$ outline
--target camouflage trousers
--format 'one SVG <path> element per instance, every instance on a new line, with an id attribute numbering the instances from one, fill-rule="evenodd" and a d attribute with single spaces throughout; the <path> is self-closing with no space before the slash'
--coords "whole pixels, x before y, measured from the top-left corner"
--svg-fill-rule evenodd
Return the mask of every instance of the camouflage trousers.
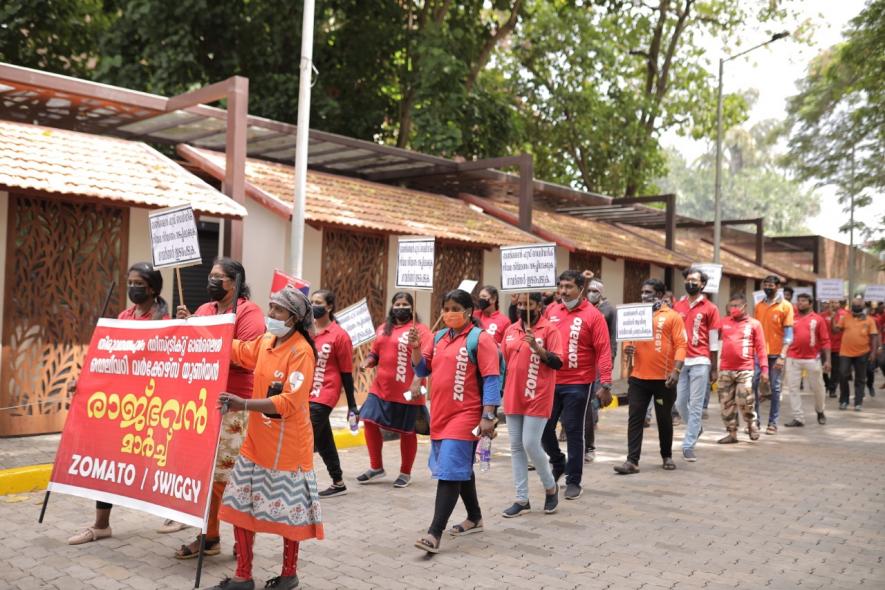
<path id="1" fill-rule="evenodd" d="M 727 430 L 731 433 L 736 433 L 738 426 L 738 410 L 742 415 L 746 424 L 755 427 L 757 417 L 754 406 L 754 397 L 752 385 L 753 370 L 744 370 L 740 371 L 720 371 L 718 382 L 718 394 L 723 422 Z"/>

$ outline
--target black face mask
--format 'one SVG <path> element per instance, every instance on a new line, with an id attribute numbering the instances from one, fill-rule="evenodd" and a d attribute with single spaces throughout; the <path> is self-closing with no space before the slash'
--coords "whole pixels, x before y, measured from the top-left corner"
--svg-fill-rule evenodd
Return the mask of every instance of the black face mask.
<path id="1" fill-rule="evenodd" d="M 701 285 L 697 284 L 689 283 L 684 283 L 684 288 L 688 294 L 693 296 L 701 291 Z"/>
<path id="2" fill-rule="evenodd" d="M 484 310 L 486 309 L 491 305 L 491 301 L 488 299 L 479 299 L 477 305 L 480 310 Z"/>
<path id="3" fill-rule="evenodd" d="M 328 311 L 325 306 L 321 306 L 313 305 L 312 308 L 312 313 L 314 318 L 317 319 L 321 318 L 326 315 L 327 311 Z"/>
<path id="4" fill-rule="evenodd" d="M 528 310 L 524 309 L 518 309 L 517 314 L 524 324 L 529 323 L 532 325 L 536 324 L 539 318 L 537 311 L 532 311 L 530 315 L 530 321 L 529 318 L 529 314 Z"/>
<path id="5" fill-rule="evenodd" d="M 853 305 L 852 304 L 851 309 L 854 314 L 861 314 L 864 310 L 864 306 L 862 305 Z"/>
<path id="6" fill-rule="evenodd" d="M 142 286 L 129 286 L 128 289 L 128 297 L 132 302 L 136 304 L 140 304 L 146 302 L 149 298 L 148 292 L 146 287 Z"/>
<path id="7" fill-rule="evenodd" d="M 208 282 L 207 290 L 210 300 L 215 301 L 221 301 L 227 295 L 227 291 L 223 288 L 223 280 L 216 278 L 210 278 Z"/>
<path id="8" fill-rule="evenodd" d="M 550 295 L 542 298 L 542 301 L 545 306 L 552 304 L 555 300 L 555 296 L 554 295 Z"/>
<path id="9" fill-rule="evenodd" d="M 777 292 L 777 289 L 773 288 L 764 288 L 763 290 L 767 298 L 770 299 L 774 297 Z"/>
<path id="10" fill-rule="evenodd" d="M 392 308 L 391 312 L 394 319 L 399 322 L 406 322 L 412 318 L 412 311 L 411 307 L 400 307 L 398 308 Z"/>
<path id="11" fill-rule="evenodd" d="M 656 299 L 653 303 L 653 311 L 655 312 L 659 311 L 663 303 L 663 301 L 659 299 Z"/>

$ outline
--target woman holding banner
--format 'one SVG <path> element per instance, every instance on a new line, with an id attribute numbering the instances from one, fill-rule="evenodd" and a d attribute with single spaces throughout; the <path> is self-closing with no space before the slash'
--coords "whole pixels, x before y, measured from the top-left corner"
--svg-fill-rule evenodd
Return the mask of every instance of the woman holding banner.
<path id="1" fill-rule="evenodd" d="M 252 341 L 264 333 L 265 322 L 260 307 L 250 300 L 250 290 L 246 282 L 245 270 L 240 262 L 225 256 L 214 260 L 208 279 L 207 290 L 210 301 L 197 308 L 193 316 L 203 316 L 232 313 L 238 278 L 240 282 L 239 296 L 237 302 L 234 338 L 243 341 Z M 220 525 L 218 513 L 223 492 L 245 436 L 246 422 L 244 415 L 229 411 L 223 417 L 209 509 L 204 551 L 204 555 L 216 555 L 220 553 Z M 253 389 L 253 377 L 252 370 L 231 362 L 226 391 L 245 399 L 251 398 Z M 198 556 L 200 547 L 200 536 L 188 545 L 182 545 L 175 553 L 176 559 L 190 559 Z M 178 305 L 176 318 L 185 319 L 191 316 L 186 306 Z"/>
<path id="2" fill-rule="evenodd" d="M 399 433 L 401 454 L 400 474 L 393 484 L 395 488 L 406 488 L 410 483 L 412 469 L 417 450 L 416 424 L 419 412 L 426 412 L 424 407 L 425 399 L 421 392 L 422 379 L 416 376 L 410 361 L 409 340 L 410 331 L 414 328 L 420 341 L 422 350 L 429 350 L 432 342 L 429 329 L 419 322 L 412 295 L 406 292 L 398 292 L 393 296 L 391 309 L 383 326 L 377 328 L 371 351 L 361 365 L 360 370 L 376 367 L 376 373 L 367 398 L 360 411 L 371 467 L 356 479 L 361 484 L 366 484 L 385 475 L 382 459 L 383 440 L 381 429 Z"/>
<path id="3" fill-rule="evenodd" d="M 354 383 L 352 374 L 353 350 L 351 338 L 335 321 L 335 294 L 328 290 L 318 290 L 312 294 L 311 300 L 315 329 L 314 339 L 317 351 L 317 365 L 310 394 L 310 415 L 316 451 L 320 454 L 333 482 L 327 489 L 319 492 L 319 498 L 327 498 L 346 494 L 347 490 L 329 418 L 332 411 L 339 401 L 342 386 L 346 395 L 349 412 L 358 413 L 354 393 Z"/>
<path id="4" fill-rule="evenodd" d="M 480 291 L 477 304 L 478 310 L 474 312 L 474 316 L 478 321 L 481 328 L 485 330 L 494 337 L 496 343 L 500 346 L 503 341 L 505 332 L 512 323 L 509 318 L 499 311 L 499 298 L 497 288 L 491 285 L 485 285 Z"/>
<path id="5" fill-rule="evenodd" d="M 549 514 L 555 513 L 558 503 L 558 485 L 553 477 L 550 464 L 541 444 L 541 438 L 552 411 L 556 370 L 562 367 L 562 340 L 559 330 L 542 316 L 541 293 L 519 294 L 517 305 L 519 320 L 507 329 L 502 347 L 507 369 L 507 377 L 504 388 L 504 406 L 510 442 L 513 478 L 516 494 L 515 502 L 501 514 L 506 518 L 513 518 L 530 511 L 528 483 L 528 457 L 532 461 L 545 489 L 544 513 Z"/>
<path id="6" fill-rule="evenodd" d="M 120 313 L 117 319 L 141 321 L 169 319 L 167 302 L 161 297 L 163 282 L 162 274 L 147 262 L 139 262 L 129 268 L 127 279 L 127 295 L 133 305 Z M 97 500 L 94 525 L 67 539 L 70 545 L 82 544 L 113 536 L 109 521 L 112 504 Z M 161 531 L 165 532 L 167 527 L 178 529 L 173 522 L 167 521 Z M 69 390 L 72 395 L 76 387 L 76 380 L 69 383 Z"/>
<path id="7" fill-rule="evenodd" d="M 434 516 L 426 535 L 415 542 L 415 546 L 428 553 L 437 553 L 443 532 L 460 496 L 467 511 L 467 519 L 449 530 L 450 534 L 457 536 L 481 532 L 483 528 L 482 515 L 477 496 L 473 462 L 478 436 L 493 438 L 497 407 L 500 403 L 501 370 L 497 347 L 493 338 L 479 327 L 473 316 L 473 301 L 470 293 L 456 288 L 444 296 L 442 317 L 446 327 L 435 336 L 433 347 L 428 351 L 422 350 L 422 339 L 417 329 L 410 330 L 408 342 L 416 374 L 423 377 L 434 373 L 431 389 L 432 409 L 430 430 L 431 442 L 429 465 L 433 477 L 438 480 Z"/>
<path id="8" fill-rule="evenodd" d="M 297 564 L 300 540 L 324 537 L 313 462 L 314 442 L 309 413 L 309 393 L 313 382 L 317 352 L 311 336 L 313 317 L 310 303 L 305 295 L 290 285 L 271 295 L 269 314 L 266 320 L 267 333 L 251 342 L 234 339 L 231 354 L 232 362 L 254 371 L 254 388 L 250 399 L 226 392 L 219 396 L 219 409 L 248 412 L 249 427 L 223 496 L 220 518 L 233 525 L 237 548 L 237 566 L 235 576 L 222 581 L 215 589 L 232 590 L 251 590 L 256 586 L 251 576 L 255 533 L 262 532 L 283 536 L 283 562 L 280 576 L 267 580 L 265 587 L 287 589 L 298 587 Z"/>

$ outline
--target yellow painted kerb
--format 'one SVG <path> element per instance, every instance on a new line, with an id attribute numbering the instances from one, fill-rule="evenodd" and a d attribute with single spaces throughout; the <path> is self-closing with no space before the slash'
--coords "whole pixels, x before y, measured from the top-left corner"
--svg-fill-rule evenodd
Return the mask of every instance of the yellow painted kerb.
<path id="1" fill-rule="evenodd" d="M 0 470 L 0 495 L 4 495 L 22 493 L 46 489 L 48 484 L 52 469 L 52 464 L 41 464 L 15 468 Z"/>

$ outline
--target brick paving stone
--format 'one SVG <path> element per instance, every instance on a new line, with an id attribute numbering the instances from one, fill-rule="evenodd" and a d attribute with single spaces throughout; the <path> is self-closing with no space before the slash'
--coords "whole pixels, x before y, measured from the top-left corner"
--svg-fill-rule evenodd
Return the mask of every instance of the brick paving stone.
<path id="1" fill-rule="evenodd" d="M 885 589 L 885 510 L 881 507 L 885 485 L 885 402 L 875 397 L 865 403 L 864 414 L 830 411 L 828 426 L 810 425 L 798 432 L 784 429 L 776 436 L 723 448 L 714 441 L 724 433 L 714 404 L 697 447 L 698 463 L 685 463 L 678 455 L 683 429 L 677 427 L 674 443 L 677 471 L 662 471 L 654 428 L 647 430 L 640 475 L 614 476 L 611 467 L 623 461 L 626 450 L 626 408 L 603 412 L 597 439 L 597 462 L 586 466 L 583 497 L 575 501 L 562 501 L 555 516 L 538 511 L 508 521 L 499 514 L 513 500 L 506 427 L 495 441 L 491 472 L 476 475 L 486 531 L 457 539 L 445 534 L 439 554 L 430 558 L 411 546 L 431 521 L 435 488 L 426 468 L 428 444 L 422 437 L 411 487 L 398 491 L 391 486 L 399 463 L 397 442 L 387 442 L 384 453 L 388 476 L 379 483 L 360 487 L 352 479 L 368 465 L 365 448 L 343 449 L 340 454 L 350 494 L 323 502 L 327 540 L 303 542 L 298 572 L 304 588 L 407 588 L 418 589 L 453 588 L 608 588 L 615 590 L 670 588 L 681 590 L 740 588 Z M 160 518 L 117 507 L 112 514 L 113 538 L 76 547 L 67 546 L 66 538 L 91 522 L 95 503 L 83 499 L 54 494 L 43 526 L 35 523 L 42 494 L 34 493 L 26 502 L 0 503 L 0 572 L 18 588 L 143 590 L 192 587 L 196 562 L 172 559 L 176 547 L 193 539 L 194 529 L 168 535 L 155 534 Z M 254 573 L 258 587 L 280 571 L 281 543 L 278 537 L 259 535 L 256 541 Z M 205 558 L 203 587 L 214 584 L 234 570 L 230 526 L 222 525 L 222 555 Z M 530 473 L 530 499 L 540 507 L 544 495 L 535 473 Z M 24 444 L 0 439 L 0 457 L 14 457 Z M 328 476 L 317 456 L 320 486 L 327 484 Z M 449 526 L 464 519 L 464 508 L 458 505 Z M 812 411 L 810 398 L 805 397 L 806 412 Z M 45 454 L 46 442 L 34 445 Z"/>

